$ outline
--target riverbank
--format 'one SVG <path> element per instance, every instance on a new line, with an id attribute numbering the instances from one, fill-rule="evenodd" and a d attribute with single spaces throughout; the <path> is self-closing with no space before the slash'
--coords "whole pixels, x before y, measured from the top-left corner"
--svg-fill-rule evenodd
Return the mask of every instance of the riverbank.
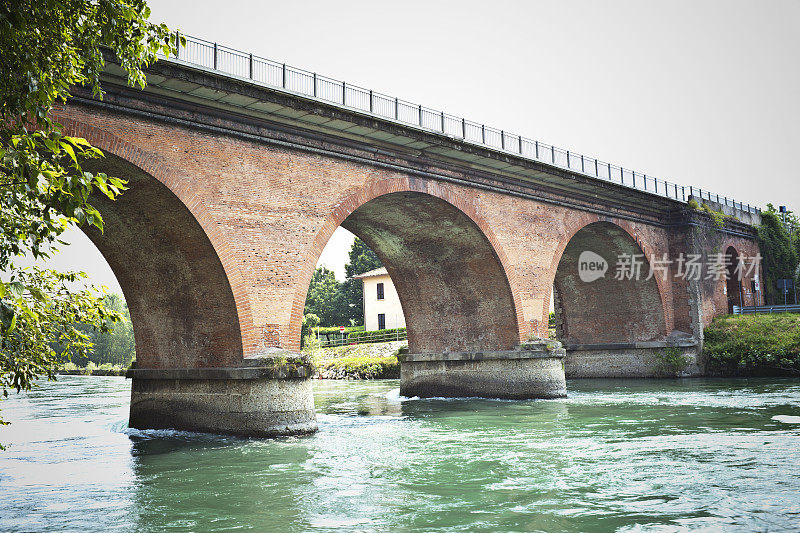
<path id="1" fill-rule="evenodd" d="M 108 364 L 97 365 L 91 362 L 84 367 L 80 367 L 73 363 L 69 362 L 64 364 L 56 372 L 57 375 L 75 375 L 98 376 L 124 376 L 128 368 L 127 366 L 114 365 Z"/>
<path id="2" fill-rule="evenodd" d="M 363 344 L 305 350 L 304 352 L 310 356 L 316 368 L 316 377 L 320 379 L 337 379 L 354 380 L 377 379 L 400 379 L 400 364 L 397 357 L 400 348 L 407 345 L 406 341 L 394 341 L 392 342 Z M 90 362 L 86 367 L 80 367 L 72 363 L 65 363 L 55 374 L 61 375 L 112 376 L 125 376 L 128 367 L 107 364 L 99 365 Z"/>
<path id="3" fill-rule="evenodd" d="M 400 375 L 400 366 L 397 356 L 400 348 L 407 345 L 406 340 L 381 343 L 361 344 L 327 348 L 317 348 L 309 352 L 317 368 L 317 374 L 320 379 L 398 379 Z"/>
<path id="4" fill-rule="evenodd" d="M 716 318 L 704 331 L 704 354 L 708 360 L 710 374 L 720 376 L 800 376 L 800 314 L 781 314 L 749 315 L 744 316 L 728 315 Z"/>

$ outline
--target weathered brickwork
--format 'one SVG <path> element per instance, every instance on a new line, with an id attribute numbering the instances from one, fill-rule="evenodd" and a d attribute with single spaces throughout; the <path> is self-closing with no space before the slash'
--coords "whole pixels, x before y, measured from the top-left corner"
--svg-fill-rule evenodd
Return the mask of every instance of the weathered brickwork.
<path id="1" fill-rule="evenodd" d="M 303 304 L 316 261 L 335 229 L 341 225 L 359 235 L 383 258 L 395 282 L 406 312 L 412 351 L 505 350 L 532 335 L 546 336 L 551 289 L 557 284 L 567 332 L 578 340 L 603 342 L 653 340 L 677 330 L 693 333 L 692 287 L 685 281 L 656 277 L 643 284 L 600 283 L 584 288 L 574 286 L 575 261 L 583 246 L 593 246 L 613 264 L 616 253 L 640 253 L 661 258 L 708 244 L 682 227 L 591 213 L 583 210 L 414 175 L 397 170 L 138 117 L 72 103 L 55 114 L 69 134 L 81 136 L 113 156 L 100 166 L 130 179 L 133 186 L 116 204 L 102 204 L 102 212 L 111 221 L 104 235 L 92 235 L 119 278 L 132 309 L 140 365 L 158 367 L 229 366 L 270 346 L 298 350 Z M 700 283 L 702 321 L 728 310 L 723 281 Z M 752 240 L 715 233 L 712 248 L 732 246 L 748 255 L 757 249 Z"/>

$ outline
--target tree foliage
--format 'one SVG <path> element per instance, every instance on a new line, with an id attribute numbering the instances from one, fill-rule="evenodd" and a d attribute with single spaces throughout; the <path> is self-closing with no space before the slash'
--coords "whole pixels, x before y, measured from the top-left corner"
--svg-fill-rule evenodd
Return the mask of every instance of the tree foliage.
<path id="1" fill-rule="evenodd" d="M 96 97 L 102 98 L 100 75 L 104 67 L 103 48 L 111 50 L 129 77 L 129 84 L 145 86 L 144 67 L 156 60 L 157 52 L 174 53 L 177 38 L 164 26 L 148 22 L 150 11 L 143 0 L 17 0 L 0 3 L 0 223 L 0 272 L 6 272 L 6 279 L 0 282 L 0 305 L 2 309 L 2 343 L 0 347 L 0 380 L 5 388 L 27 389 L 38 375 L 52 376 L 59 359 L 48 342 L 55 341 L 70 348 L 65 353 L 86 354 L 91 345 L 74 324 L 79 321 L 101 331 L 121 319 L 120 314 L 103 307 L 97 291 L 71 289 L 81 275 L 41 269 L 21 270 L 14 265 L 15 257 L 25 253 L 37 258 L 50 256 L 61 242 L 57 238 L 70 224 L 87 225 L 103 230 L 103 217 L 90 202 L 91 194 L 102 194 L 112 200 L 126 188 L 122 179 L 85 171 L 81 162 L 104 155 L 84 139 L 63 135 L 62 126 L 49 117 L 54 104 L 67 101 L 73 86 L 81 85 L 90 89 Z"/>
<path id="2" fill-rule="evenodd" d="M 347 318 L 347 302 L 341 288 L 341 283 L 336 280 L 334 272 L 324 267 L 320 267 L 315 270 L 310 284 L 305 306 L 304 315 L 315 315 L 319 320 L 318 325 L 325 326 L 345 325 Z"/>
<path id="3" fill-rule="evenodd" d="M 83 139 L 63 135 L 61 126 L 49 117 L 53 105 L 68 99 L 72 86 L 81 85 L 89 87 L 96 96 L 101 97 L 100 75 L 104 66 L 102 48 L 106 47 L 114 52 L 129 76 L 129 83 L 144 86 L 145 79 L 142 68 L 156 59 L 157 51 L 168 53 L 174 49 L 175 37 L 166 27 L 148 22 L 149 10 L 142 0 L 18 0 L 0 5 L 0 109 L 0 173 L 2 237 L 0 241 L 0 268 L 6 268 L 15 255 L 30 253 L 35 257 L 45 254 L 69 223 L 87 224 L 103 230 L 102 216 L 89 202 L 90 194 L 96 191 L 114 199 L 125 186 L 121 179 L 83 171 L 82 160 L 102 157 L 102 153 Z"/>
<path id="4" fill-rule="evenodd" d="M 133 328 L 128 308 L 124 299 L 121 295 L 112 293 L 104 296 L 102 302 L 105 308 L 117 313 L 122 317 L 118 322 L 107 322 L 108 331 L 96 329 L 92 324 L 80 324 L 79 329 L 89 337 L 93 346 L 92 352 L 86 355 L 86 360 L 78 360 L 72 361 L 82 366 L 88 362 L 98 365 L 107 364 L 127 367 L 136 356 Z"/>
<path id="5" fill-rule="evenodd" d="M 763 257 L 764 281 L 764 294 L 767 302 L 772 304 L 783 303 L 783 295 L 778 290 L 777 283 L 779 279 L 795 279 L 798 263 L 797 236 L 792 236 L 783 221 L 780 214 L 776 212 L 772 204 L 768 204 L 768 209 L 762 212 L 761 216 L 762 220 L 761 224 L 758 228 L 758 243 Z"/>
<path id="6" fill-rule="evenodd" d="M 304 314 L 313 314 L 320 318 L 320 326 L 363 325 L 364 321 L 363 312 L 363 284 L 361 280 L 353 277 L 383 266 L 381 262 L 373 251 L 359 238 L 355 238 L 349 253 L 349 261 L 345 266 L 346 280 L 342 283 L 337 281 L 333 272 L 323 267 L 317 268 L 312 277 L 306 301 Z"/>
<path id="7" fill-rule="evenodd" d="M 347 318 L 355 324 L 364 324 L 363 303 L 363 282 L 359 279 L 353 277 L 383 266 L 382 262 L 374 252 L 360 239 L 356 237 L 351 247 L 349 254 L 349 261 L 345 268 L 346 279 L 343 285 L 342 289 L 349 304 Z"/>

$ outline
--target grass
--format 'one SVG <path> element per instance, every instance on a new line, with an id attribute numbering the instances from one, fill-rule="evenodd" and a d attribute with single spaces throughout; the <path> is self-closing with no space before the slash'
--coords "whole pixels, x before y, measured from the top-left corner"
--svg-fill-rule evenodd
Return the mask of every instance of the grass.
<path id="1" fill-rule="evenodd" d="M 395 379 L 400 377 L 400 364 L 396 356 L 390 356 L 388 357 L 346 357 L 330 360 L 321 365 L 321 374 L 326 377 L 342 379 Z"/>
<path id="2" fill-rule="evenodd" d="M 728 315 L 716 318 L 705 330 L 704 353 L 708 356 L 712 371 L 725 375 L 800 375 L 800 314 L 783 314 L 734 316 Z"/>

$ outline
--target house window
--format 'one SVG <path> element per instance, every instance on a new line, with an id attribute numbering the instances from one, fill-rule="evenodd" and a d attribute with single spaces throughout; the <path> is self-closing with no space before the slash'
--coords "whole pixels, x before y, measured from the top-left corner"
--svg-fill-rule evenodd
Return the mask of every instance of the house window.
<path id="1" fill-rule="evenodd" d="M 378 330 L 381 330 L 386 329 L 386 325 L 385 314 L 381 313 L 382 314 L 378 314 Z"/>
<path id="2" fill-rule="evenodd" d="M 384 298 L 384 283 L 377 283 L 377 299 L 379 300 L 383 300 Z"/>

